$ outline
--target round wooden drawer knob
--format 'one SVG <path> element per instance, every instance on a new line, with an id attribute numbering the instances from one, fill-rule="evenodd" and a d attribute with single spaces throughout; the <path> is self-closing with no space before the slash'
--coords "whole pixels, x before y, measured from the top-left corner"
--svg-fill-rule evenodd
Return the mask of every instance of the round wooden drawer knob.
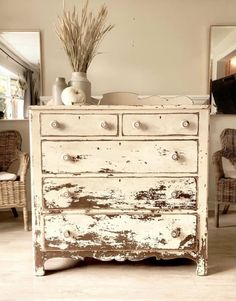
<path id="1" fill-rule="evenodd" d="M 184 122 L 183 120 L 181 124 L 183 128 L 188 128 L 190 126 L 190 122 L 188 120 L 184 120 Z"/>
<path id="2" fill-rule="evenodd" d="M 67 238 L 69 238 L 71 235 L 70 231 L 68 230 L 67 229 L 64 233 L 64 237 Z"/>
<path id="3" fill-rule="evenodd" d="M 174 238 L 176 238 L 180 236 L 180 229 L 178 228 L 176 229 L 171 232 L 171 236 Z"/>
<path id="4" fill-rule="evenodd" d="M 58 121 L 54 120 L 50 122 L 50 124 L 51 128 L 55 129 L 59 128 L 60 125 Z"/>
<path id="5" fill-rule="evenodd" d="M 179 156 L 177 152 L 176 152 L 171 155 L 173 156 L 171 156 L 174 161 L 178 161 L 179 160 Z"/>
<path id="6" fill-rule="evenodd" d="M 106 129 L 110 128 L 109 127 L 109 125 L 106 121 L 102 121 L 100 124 L 101 128 Z"/>
<path id="7" fill-rule="evenodd" d="M 66 198 L 70 198 L 71 197 L 71 193 L 68 191 L 67 191 L 62 195 Z"/>
<path id="8" fill-rule="evenodd" d="M 173 198 L 177 198 L 178 195 L 176 191 L 175 191 L 171 193 L 171 197 Z"/>
<path id="9" fill-rule="evenodd" d="M 136 121 L 133 123 L 133 127 L 137 129 L 140 129 L 141 127 L 141 122 L 140 121 Z"/>
<path id="10" fill-rule="evenodd" d="M 71 161 L 71 156 L 68 154 L 63 154 L 62 157 L 63 160 L 66 161 Z"/>

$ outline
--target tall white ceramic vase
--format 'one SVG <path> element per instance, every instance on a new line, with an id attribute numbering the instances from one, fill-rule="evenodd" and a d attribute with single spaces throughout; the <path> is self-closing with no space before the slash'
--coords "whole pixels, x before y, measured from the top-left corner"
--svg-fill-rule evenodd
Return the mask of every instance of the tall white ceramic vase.
<path id="1" fill-rule="evenodd" d="M 61 77 L 57 77 L 55 82 L 52 88 L 53 102 L 54 105 L 63 105 L 63 103 L 61 97 L 62 92 L 67 86 L 65 79 L 66 78 Z"/>
<path id="2" fill-rule="evenodd" d="M 91 84 L 89 80 L 87 78 L 87 73 L 81 72 L 72 72 L 72 76 L 70 82 L 69 80 L 69 85 L 78 89 L 79 89 L 83 91 L 85 95 L 86 101 L 88 103 L 90 102 L 91 94 Z"/>

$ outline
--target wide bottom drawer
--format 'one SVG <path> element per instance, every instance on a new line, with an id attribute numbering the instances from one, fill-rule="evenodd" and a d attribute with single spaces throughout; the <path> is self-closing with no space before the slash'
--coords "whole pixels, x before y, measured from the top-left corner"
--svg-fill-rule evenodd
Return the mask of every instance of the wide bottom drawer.
<path id="1" fill-rule="evenodd" d="M 164 214 L 159 216 L 122 214 L 123 215 L 108 215 L 102 214 L 94 215 L 72 214 L 50 214 L 44 216 L 44 225 L 45 231 L 44 236 L 45 250 L 91 250 L 138 250 L 161 249 L 194 249 L 196 244 L 196 227 L 197 219 L 196 215 L 184 215 Z"/>

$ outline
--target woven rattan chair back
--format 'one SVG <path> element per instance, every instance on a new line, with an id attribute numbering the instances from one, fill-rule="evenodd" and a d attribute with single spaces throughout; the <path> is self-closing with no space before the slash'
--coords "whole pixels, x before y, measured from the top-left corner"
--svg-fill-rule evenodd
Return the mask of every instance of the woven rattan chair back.
<path id="1" fill-rule="evenodd" d="M 20 150 L 21 146 L 22 140 L 20 133 L 12 130 L 13 131 L 4 131 L 0 132 L 0 171 L 7 171 L 12 162 L 17 159 L 17 151 Z"/>
<path id="2" fill-rule="evenodd" d="M 21 136 L 19 132 L 14 130 L 9 131 L 0 131 L 0 171 L 4 171 L 7 172 L 9 168 L 13 161 L 18 160 L 19 166 L 16 173 L 18 178 L 14 181 L 0 180 L 0 208 L 23 208 L 24 228 L 26 230 L 28 230 L 28 205 L 26 197 L 26 174 L 28 169 L 29 163 L 29 156 L 27 153 L 21 152 L 21 146 L 22 140 Z"/>
<path id="3" fill-rule="evenodd" d="M 222 145 L 222 149 L 218 151 L 213 154 L 213 162 L 215 170 L 217 191 L 216 190 L 215 211 L 215 223 L 216 227 L 219 227 L 219 219 L 220 205 L 224 205 L 223 213 L 227 213 L 229 208 L 230 204 L 236 204 L 236 178 L 226 178 L 224 173 L 222 161 L 222 157 L 229 159 L 234 166 L 236 163 L 236 129 L 225 128 L 222 132 L 220 136 L 221 143 Z"/>
<path id="4" fill-rule="evenodd" d="M 230 153 L 230 155 L 236 156 L 236 129 L 232 129 L 228 128 L 223 130 L 220 136 L 222 147 L 222 151 L 226 153 Z"/>

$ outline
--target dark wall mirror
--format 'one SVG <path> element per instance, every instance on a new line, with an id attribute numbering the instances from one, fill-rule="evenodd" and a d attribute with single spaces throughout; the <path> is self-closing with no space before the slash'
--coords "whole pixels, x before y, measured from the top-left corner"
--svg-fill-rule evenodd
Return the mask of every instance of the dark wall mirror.
<path id="1" fill-rule="evenodd" d="M 210 78 L 212 113 L 236 114 L 236 26 L 212 26 L 210 36 Z"/>
<path id="2" fill-rule="evenodd" d="M 38 104 L 39 102 L 39 97 L 42 93 L 41 59 L 40 31 L 0 31 L 0 105 L 1 117 L 4 112 L 4 118 L 11 119 L 20 119 L 28 117 L 28 106 Z"/>

